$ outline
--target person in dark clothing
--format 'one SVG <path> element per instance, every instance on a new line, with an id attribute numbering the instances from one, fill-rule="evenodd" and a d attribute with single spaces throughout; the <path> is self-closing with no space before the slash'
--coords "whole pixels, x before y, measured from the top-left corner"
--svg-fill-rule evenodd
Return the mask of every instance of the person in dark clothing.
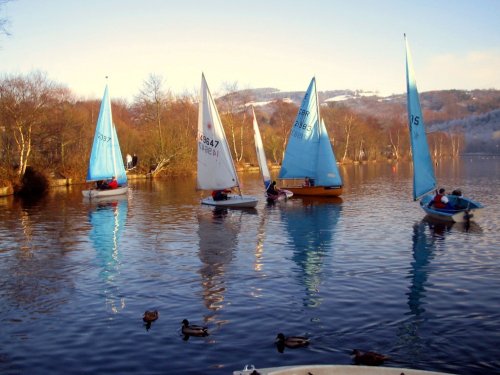
<path id="1" fill-rule="evenodd" d="M 137 153 L 134 153 L 132 159 L 132 168 L 135 168 L 136 167 L 138 162 L 138 158 L 136 154 Z"/>
<path id="2" fill-rule="evenodd" d="M 266 191 L 267 194 L 269 198 L 273 198 L 274 199 L 278 198 L 280 194 L 282 194 L 281 190 L 280 189 L 276 187 L 276 181 L 272 181 L 272 183 L 270 183 Z"/>

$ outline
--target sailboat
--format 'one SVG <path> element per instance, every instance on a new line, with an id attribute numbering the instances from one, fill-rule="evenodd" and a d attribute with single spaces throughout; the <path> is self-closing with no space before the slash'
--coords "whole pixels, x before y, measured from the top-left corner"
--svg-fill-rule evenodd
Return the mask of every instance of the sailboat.
<path id="1" fill-rule="evenodd" d="M 226 207 L 251 208 L 255 207 L 259 201 L 254 197 L 242 195 L 238 178 L 227 140 L 217 108 L 210 92 L 204 75 L 202 74 L 201 90 L 200 95 L 198 123 L 198 136 L 197 189 L 204 190 L 223 191 L 234 187 L 238 188 L 239 194 L 224 194 L 226 199 L 220 200 L 214 200 L 213 196 L 202 199 L 201 203 L 206 205 Z"/>
<path id="2" fill-rule="evenodd" d="M 272 195 L 267 193 L 268 188 L 272 182 L 267 164 L 266 156 L 264 150 L 262 139 L 260 133 L 259 127 L 256 118 L 254 109 L 252 106 L 253 120 L 254 140 L 259 167 L 262 175 L 266 196 L 268 201 L 273 202 L 279 200 L 287 199 L 293 196 L 293 193 L 290 191 L 285 189 L 281 189 L 280 194 L 276 195 Z"/>
<path id="3" fill-rule="evenodd" d="M 116 130 L 112 118 L 111 104 L 109 94 L 108 85 L 106 84 L 95 132 L 86 181 L 89 182 L 108 180 L 115 177 L 118 183 L 118 187 L 113 189 L 91 189 L 82 191 L 83 196 L 88 198 L 112 196 L 124 194 L 128 192 L 126 173 L 120 148 Z"/>
<path id="4" fill-rule="evenodd" d="M 407 104 L 409 131 L 411 143 L 413 166 L 413 197 L 415 201 L 420 199 L 420 204 L 423 210 L 431 217 L 442 220 L 456 222 L 464 222 L 477 218 L 479 209 L 484 208 L 481 204 L 459 195 L 447 195 L 448 201 L 447 208 L 441 209 L 435 208 L 432 204 L 434 196 L 428 193 L 435 191 L 437 185 L 432 160 L 430 154 L 419 98 L 408 41 L 404 34 L 406 51 L 406 71 L 407 93 Z"/>
<path id="5" fill-rule="evenodd" d="M 314 196 L 339 196 L 342 192 L 342 183 L 335 157 L 324 122 L 320 117 L 320 113 L 315 78 L 313 77 L 303 99 L 290 134 L 283 161 L 278 178 L 282 180 L 292 180 L 292 186 L 288 183 L 283 187 L 289 190 L 295 195 Z M 296 179 L 307 180 L 306 184 L 296 185 Z"/>

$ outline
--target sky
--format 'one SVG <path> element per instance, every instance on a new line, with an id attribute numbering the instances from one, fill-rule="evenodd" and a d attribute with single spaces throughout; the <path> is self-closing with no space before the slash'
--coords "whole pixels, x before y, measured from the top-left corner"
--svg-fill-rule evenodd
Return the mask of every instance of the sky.
<path id="1" fill-rule="evenodd" d="M 500 1 L 496 0 L 255 0 L 250 1 L 228 0 L 10 0 L 0 8 L 0 18 L 7 18 L 10 36 L 0 35 L 0 76 L 14 75 L 40 71 L 46 73 L 49 79 L 66 86 L 79 98 L 96 99 L 102 97 L 107 75 L 111 97 L 133 101 L 151 73 L 162 77 L 165 89 L 176 95 L 197 95 L 203 71 L 213 94 L 219 95 L 235 83 L 239 89 L 271 87 L 284 91 L 305 91 L 311 79 L 315 75 L 319 91 L 349 89 L 354 90 L 375 91 L 382 95 L 405 93 L 404 42 L 402 34 L 406 33 L 410 45 L 419 91 L 454 89 L 500 89 Z"/>

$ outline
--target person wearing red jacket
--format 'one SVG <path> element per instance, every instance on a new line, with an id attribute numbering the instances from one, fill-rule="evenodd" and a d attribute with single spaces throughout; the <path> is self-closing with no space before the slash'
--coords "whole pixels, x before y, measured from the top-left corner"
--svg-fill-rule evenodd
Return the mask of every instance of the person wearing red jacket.
<path id="1" fill-rule="evenodd" d="M 439 190 L 434 197 L 432 201 L 432 205 L 434 208 L 441 209 L 447 208 L 447 207 L 449 200 L 446 195 L 445 190 L 444 188 L 440 188 Z"/>

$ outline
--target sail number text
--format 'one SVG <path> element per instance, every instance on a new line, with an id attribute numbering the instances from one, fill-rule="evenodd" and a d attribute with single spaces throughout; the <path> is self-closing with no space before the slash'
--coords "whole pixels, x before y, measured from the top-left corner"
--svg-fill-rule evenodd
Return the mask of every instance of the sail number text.
<path id="1" fill-rule="evenodd" d="M 219 142 L 219 141 L 211 139 L 202 134 L 199 134 L 199 142 L 212 147 L 216 148 L 218 146 Z"/>
<path id="2" fill-rule="evenodd" d="M 219 141 L 215 140 L 212 139 L 200 133 L 199 132 L 198 139 L 198 146 L 199 150 L 209 155 L 213 156 L 218 157 L 218 150 L 216 149 L 219 144 Z"/>
<path id="3" fill-rule="evenodd" d="M 111 141 L 111 137 L 106 136 L 101 133 L 98 133 L 97 138 L 102 141 L 107 142 Z"/>
<path id="4" fill-rule="evenodd" d="M 311 112 L 303 109 L 299 109 L 299 111 L 297 119 L 294 124 L 294 129 L 305 131 L 311 131 L 313 126 L 309 125 L 308 126 L 307 118 L 310 113 Z"/>
<path id="5" fill-rule="evenodd" d="M 419 125 L 420 121 L 420 116 L 416 116 L 412 115 L 410 117 L 410 121 L 411 125 Z"/>

